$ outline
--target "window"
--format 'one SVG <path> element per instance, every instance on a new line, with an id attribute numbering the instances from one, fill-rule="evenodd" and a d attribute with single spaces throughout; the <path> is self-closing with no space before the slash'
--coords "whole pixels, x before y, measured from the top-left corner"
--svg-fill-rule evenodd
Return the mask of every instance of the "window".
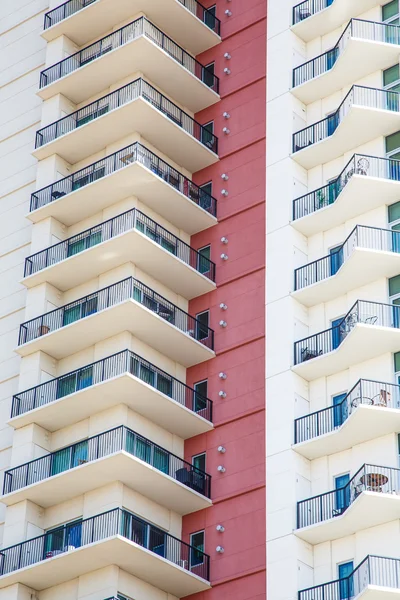
<path id="1" fill-rule="evenodd" d="M 347 473 L 342 475 L 335 477 L 335 507 L 333 516 L 337 516 L 341 514 L 346 510 L 350 503 L 350 486 L 346 484 L 348 484 L 350 480 L 350 475 Z"/>
<path id="2" fill-rule="evenodd" d="M 207 9 L 207 11 L 204 11 L 204 22 L 210 29 L 215 30 L 216 26 L 216 7 L 215 5 Z"/>
<path id="3" fill-rule="evenodd" d="M 339 584 L 340 600 L 346 600 L 354 596 L 354 592 L 353 575 L 354 565 L 353 561 L 349 561 L 338 565 L 338 577 L 340 581 Z"/>
<path id="4" fill-rule="evenodd" d="M 210 266 L 211 246 L 209 245 L 198 250 L 198 261 L 197 267 L 198 271 L 202 274 L 210 274 Z"/>
<path id="5" fill-rule="evenodd" d="M 205 535 L 204 531 L 200 531 L 190 535 L 190 544 L 191 548 L 190 553 L 190 568 L 203 564 L 204 560 L 204 555 L 203 557 L 204 549 L 204 541 Z"/>
<path id="6" fill-rule="evenodd" d="M 204 209 L 205 210 L 210 210 L 212 203 L 212 182 L 209 182 L 199 186 L 200 191 L 199 202 L 200 207 Z"/>
<path id="7" fill-rule="evenodd" d="M 389 23 L 393 25 L 399 25 L 399 0 L 393 0 L 382 7 L 382 21 Z"/>
<path id="8" fill-rule="evenodd" d="M 208 338 L 209 334 L 209 310 L 203 312 L 196 315 L 196 339 L 199 341 Z"/>
<path id="9" fill-rule="evenodd" d="M 200 470 L 204 472 L 206 471 L 206 453 L 202 453 L 192 457 L 192 464 L 195 468 Z"/>
<path id="10" fill-rule="evenodd" d="M 202 80 L 208 87 L 212 88 L 214 85 L 215 63 L 211 63 L 207 65 L 202 69 Z"/>
<path id="11" fill-rule="evenodd" d="M 201 135 L 201 142 L 210 149 L 213 150 L 214 146 L 214 122 L 212 121 L 202 126 Z"/>
<path id="12" fill-rule="evenodd" d="M 82 524 L 82 520 L 81 518 L 67 524 L 48 530 L 45 535 L 44 546 L 44 558 L 49 558 L 56 555 L 74 548 L 79 548 L 81 544 Z"/>
<path id="13" fill-rule="evenodd" d="M 194 389 L 195 393 L 194 398 L 194 405 L 193 409 L 195 412 L 199 412 L 207 408 L 208 386 L 208 380 L 205 380 L 194 384 Z"/>
<path id="14" fill-rule="evenodd" d="M 347 395 L 347 392 L 338 395 L 332 396 L 332 404 L 334 408 L 333 411 L 333 419 L 335 428 L 340 427 L 347 418 L 347 407 L 344 401 Z"/>

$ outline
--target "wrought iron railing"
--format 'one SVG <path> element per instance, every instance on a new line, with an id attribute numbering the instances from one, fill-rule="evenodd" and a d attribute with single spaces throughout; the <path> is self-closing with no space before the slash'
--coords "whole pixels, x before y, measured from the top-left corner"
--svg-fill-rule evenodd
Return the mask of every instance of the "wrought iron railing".
<path id="1" fill-rule="evenodd" d="M 172 303 L 138 280 L 131 276 L 123 280 L 40 316 L 24 323 L 20 326 L 19 345 L 24 344 L 99 312 L 128 300 L 134 300 L 148 309 L 178 329 L 207 347 L 213 349 L 214 345 L 214 331 Z"/>
<path id="2" fill-rule="evenodd" d="M 375 492 L 391 494 L 400 494 L 400 469 L 395 468 L 364 464 L 349 481 L 345 486 L 301 501 L 297 503 L 297 527 L 298 529 L 310 526 L 342 515 L 357 498 L 364 492 Z"/>
<path id="3" fill-rule="evenodd" d="M 47 126 L 37 131 L 35 146 L 37 148 L 49 143 L 62 136 L 138 98 L 142 98 L 166 116 L 175 124 L 180 127 L 213 152 L 218 153 L 218 138 L 162 94 L 142 78 L 138 78 L 132 82 Z"/>
<path id="4" fill-rule="evenodd" d="M 216 217 L 217 207 L 217 200 L 174 168 L 138 142 L 136 142 L 82 169 L 31 194 L 30 208 L 31 212 L 49 204 L 106 176 L 137 162 L 145 167 L 210 214 Z"/>
<path id="5" fill-rule="evenodd" d="M 334 203 L 347 184 L 351 181 L 353 175 L 358 175 L 365 176 L 393 181 L 400 181 L 400 160 L 382 158 L 365 155 L 355 154 L 346 165 L 338 177 L 326 185 L 302 196 L 293 201 L 293 220 L 301 218 L 313 213 Z"/>
<path id="6" fill-rule="evenodd" d="M 329 433 L 339 428 L 360 405 L 394 409 L 400 409 L 400 385 L 375 381 L 360 379 L 340 403 L 306 415 L 295 420 L 294 435 L 295 444 L 301 443 Z"/>
<path id="7" fill-rule="evenodd" d="M 340 579 L 299 591 L 298 600 L 349 600 L 358 596 L 369 586 L 375 586 L 382 588 L 400 589 L 400 560 L 396 558 L 391 558 L 369 555 L 358 565 L 348 577 Z"/>
<path id="8" fill-rule="evenodd" d="M 24 464 L 5 471 L 3 487 L 3 494 L 8 494 L 16 491 L 82 465 L 105 457 L 120 451 L 124 451 L 147 463 L 158 470 L 206 497 L 210 498 L 211 476 L 139 434 L 124 426 L 120 426 L 107 431 Z"/>
<path id="9" fill-rule="evenodd" d="M 294 362 L 296 365 L 323 355 L 337 349 L 357 324 L 394 328 L 400 328 L 400 306 L 381 303 L 358 300 L 344 317 L 339 324 L 328 329 L 295 342 L 294 347 Z"/>
<path id="10" fill-rule="evenodd" d="M 357 225 L 348 236 L 343 244 L 330 254 L 296 269 L 294 281 L 295 290 L 299 290 L 324 280 L 335 275 L 341 267 L 350 258 L 356 247 L 360 248 L 398 253 L 400 252 L 400 231 Z"/>
<path id="11" fill-rule="evenodd" d="M 293 134 L 293 153 L 300 151 L 325 139 L 333 135 L 340 124 L 353 106 L 357 105 L 366 108 L 370 108 L 395 112 L 400 112 L 400 93 L 388 90 L 383 90 L 361 86 L 353 86 L 347 94 L 337 110 L 332 114 L 325 118 Z"/>
<path id="12" fill-rule="evenodd" d="M 46 13 L 44 19 L 44 28 L 45 30 L 55 25 L 97 1 L 98 0 L 68 0 L 68 1 Z M 176 0 L 202 21 L 211 29 L 219 35 L 220 33 L 220 21 L 210 10 L 206 8 L 197 0 Z"/>
<path id="13" fill-rule="evenodd" d="M 148 237 L 153 241 L 185 263 L 193 268 L 212 281 L 215 281 L 215 264 L 170 232 L 141 212 L 136 209 L 132 209 L 54 245 L 49 247 L 26 258 L 24 276 L 27 277 L 44 269 L 65 260 L 97 245 L 131 230 L 135 229 Z"/>
<path id="14" fill-rule="evenodd" d="M 305 0 L 293 7 L 292 24 L 295 25 L 300 22 L 310 17 L 326 8 L 332 4 L 333 4 L 334 0 Z"/>
<path id="15" fill-rule="evenodd" d="M 59 399 L 125 374 L 130 374 L 186 408 L 212 423 L 212 401 L 174 377 L 129 350 L 125 350 L 90 364 L 19 393 L 13 396 L 11 414 L 11 418 L 13 418 L 56 401 Z"/>
<path id="16" fill-rule="evenodd" d="M 0 550 L 0 575 L 2 576 L 36 564 L 67 552 L 116 536 L 121 536 L 135 543 L 156 555 L 204 579 L 209 581 L 209 556 L 204 553 L 124 509 L 117 508 L 101 514 L 65 525 L 34 538 L 4 549 Z"/>
<path id="17" fill-rule="evenodd" d="M 298 86 L 331 70 L 346 47 L 349 41 L 353 37 L 368 41 L 400 45 L 400 26 L 377 22 L 368 21 L 359 19 L 352 19 L 344 30 L 335 46 L 326 52 L 300 65 L 293 70 L 293 87 Z"/>
<path id="18" fill-rule="evenodd" d="M 219 92 L 219 79 L 208 67 L 204 66 L 144 17 L 141 17 L 101 39 L 42 71 L 40 75 L 40 88 L 43 88 L 110 52 L 142 36 L 149 39 L 194 76 L 217 93 Z"/>

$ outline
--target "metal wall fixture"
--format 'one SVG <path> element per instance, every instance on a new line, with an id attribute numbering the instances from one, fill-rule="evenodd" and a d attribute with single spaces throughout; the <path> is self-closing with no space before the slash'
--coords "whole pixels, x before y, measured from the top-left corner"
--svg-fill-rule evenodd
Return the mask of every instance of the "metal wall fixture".
<path id="1" fill-rule="evenodd" d="M 219 373 L 219 378 L 223 380 L 226 380 L 227 376 L 226 373 L 222 372 Z"/>
<path id="2" fill-rule="evenodd" d="M 226 452 L 226 448 L 223 446 L 219 446 L 217 450 L 220 453 L 224 454 Z"/>
<path id="3" fill-rule="evenodd" d="M 221 303 L 219 306 L 221 310 L 222 310 L 226 311 L 228 307 L 227 306 L 225 303 Z"/>
<path id="4" fill-rule="evenodd" d="M 220 392 L 219 390 L 219 397 L 222 397 L 220 398 L 225 399 L 227 395 L 225 391 L 221 390 Z"/>
<path id="5" fill-rule="evenodd" d="M 217 471 L 221 473 L 225 473 L 226 471 L 225 467 L 223 465 L 219 465 L 217 468 Z"/>
<path id="6" fill-rule="evenodd" d="M 228 244 L 228 238 L 224 237 L 221 238 L 221 243 L 226 244 L 224 245 Z"/>
<path id="7" fill-rule="evenodd" d="M 217 546 L 216 548 L 216 552 L 218 553 L 222 553 L 220 554 L 224 553 L 224 548 L 221 546 Z"/>
<path id="8" fill-rule="evenodd" d="M 216 527 L 216 531 L 217 531 L 221 533 L 223 533 L 225 531 L 225 527 L 221 524 L 218 524 Z"/>
<path id="9" fill-rule="evenodd" d="M 229 256 L 224 253 L 222 254 L 221 255 L 221 259 L 225 261 L 228 260 Z"/>
<path id="10" fill-rule="evenodd" d="M 226 189 L 222 189 L 221 194 L 222 195 L 226 197 L 227 197 L 229 193 Z"/>
<path id="11" fill-rule="evenodd" d="M 227 326 L 227 322 L 223 320 L 220 320 L 219 324 L 222 328 L 226 328 Z"/>

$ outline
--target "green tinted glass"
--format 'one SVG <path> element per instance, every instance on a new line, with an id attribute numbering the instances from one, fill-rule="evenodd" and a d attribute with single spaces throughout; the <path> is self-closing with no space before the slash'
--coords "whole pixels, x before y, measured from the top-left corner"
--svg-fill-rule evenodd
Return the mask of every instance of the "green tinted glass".
<path id="1" fill-rule="evenodd" d="M 400 372 L 400 352 L 398 352 L 394 354 L 394 359 L 395 371 L 396 373 Z"/>
<path id="2" fill-rule="evenodd" d="M 392 1 L 382 7 L 382 17 L 383 21 L 385 21 L 393 17 L 398 14 L 399 10 L 399 0 L 392 0 Z"/>
<path id="3" fill-rule="evenodd" d="M 389 280 L 389 296 L 391 297 L 400 293 L 400 275 L 397 276 L 390 279 Z"/>
<path id="4" fill-rule="evenodd" d="M 388 207 L 388 218 L 390 223 L 399 219 L 400 219 L 400 202 L 398 202 Z"/>
<path id="5" fill-rule="evenodd" d="M 383 72 L 383 82 L 385 87 L 391 84 L 396 81 L 400 78 L 400 73 L 399 64 L 397 64 L 384 71 Z"/>
<path id="6" fill-rule="evenodd" d="M 386 137 L 385 141 L 386 145 L 386 152 L 388 153 L 400 148 L 400 131 Z"/>

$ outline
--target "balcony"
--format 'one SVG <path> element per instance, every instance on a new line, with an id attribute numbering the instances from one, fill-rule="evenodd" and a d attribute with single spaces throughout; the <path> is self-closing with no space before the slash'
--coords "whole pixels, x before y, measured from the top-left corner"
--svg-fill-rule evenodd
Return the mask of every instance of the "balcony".
<path id="1" fill-rule="evenodd" d="M 389 352 L 397 352 L 400 344 L 400 306 L 358 300 L 339 324 L 324 331 L 310 336 L 295 343 L 294 348 L 294 365 L 293 370 L 300 376 L 309 381 L 347 369 L 351 366 Z"/>
<path id="2" fill-rule="evenodd" d="M 387 596 L 393 597 L 393 592 L 400 593 L 400 560 L 396 558 L 391 558 L 375 556 L 367 556 L 354 570 L 349 577 L 337 580 L 300 591 L 298 596 L 299 600 L 322 600 L 325 598 L 332 600 L 350 600 L 350 598 L 367 596 L 371 600 L 382 600 Z"/>
<path id="3" fill-rule="evenodd" d="M 1 550 L 0 589 L 18 583 L 39 591 L 58 585 L 64 582 L 112 564 L 164 591 L 178 597 L 182 597 L 209 589 L 209 556 L 140 518 L 124 509 L 118 508 L 70 525 L 66 525 L 48 533 Z"/>
<path id="4" fill-rule="evenodd" d="M 131 195 L 137 196 L 147 206 L 181 229 L 192 235 L 216 224 L 217 201 L 186 177 L 141 144 L 137 142 L 35 192 L 31 196 L 29 219 L 35 223 L 51 216 L 70 226 L 102 210 Z"/>
<path id="5" fill-rule="evenodd" d="M 358 86 L 353 86 L 340 105 L 336 112 L 320 121 L 295 133 L 293 137 L 293 152 L 292 157 L 295 161 L 306 169 L 310 169 L 322 163 L 326 163 L 349 151 L 353 148 L 379 137 L 389 135 L 396 132 L 400 126 L 400 93 Z"/>
<path id="6" fill-rule="evenodd" d="M 148 17 L 156 22 L 168 35 L 177 40 L 186 48 L 196 55 L 214 46 L 220 42 L 220 21 L 197 0 L 132 0 L 70 0 L 45 14 L 43 36 L 48 42 L 62 35 L 66 35 L 77 44 L 82 45 L 98 37 L 104 32 L 127 20 L 136 13 L 145 12 Z"/>
<path id="7" fill-rule="evenodd" d="M 70 163 L 76 163 L 86 157 L 98 152 L 108 145 L 133 132 L 137 132 L 178 164 L 193 172 L 203 169 L 218 161 L 218 139 L 210 132 L 144 80 L 140 78 L 106 96 L 37 131 L 34 156 L 40 160 L 57 153 Z"/>
<path id="8" fill-rule="evenodd" d="M 344 487 L 301 501 L 297 503 L 297 526 L 296 535 L 311 544 L 316 544 L 341 538 L 378 525 L 399 519 L 400 509 L 400 469 L 371 465 L 363 465 Z"/>
<path id="9" fill-rule="evenodd" d="M 387 383 L 365 380 L 359 380 L 355 386 L 351 389 L 341 403 L 306 415 L 295 420 L 295 426 L 294 449 L 307 459 L 311 460 L 349 449 L 361 443 L 392 433 L 398 433 L 400 426 L 400 386 Z"/>
<path id="10" fill-rule="evenodd" d="M 63 94 L 76 104 L 82 102 L 135 72 L 141 72 L 167 94 L 194 113 L 199 111 L 219 101 L 219 80 L 214 74 L 144 17 L 140 17 L 122 28 L 42 71 L 40 77 L 39 96 L 45 100 L 57 94 Z"/>
<path id="11" fill-rule="evenodd" d="M 337 251 L 295 270 L 295 291 L 292 296 L 310 308 L 322 302 L 327 302 L 356 288 L 361 287 L 382 277 L 390 278 L 397 275 L 400 271 L 400 232 L 372 227 L 357 225 Z"/>
<path id="12" fill-rule="evenodd" d="M 192 366 L 214 357 L 214 331 L 133 277 L 130 277 L 24 323 L 20 327 L 18 354 L 25 356 L 38 351 L 42 351 L 59 360 L 124 331 L 129 331 L 136 337 L 163 354 L 186 367 Z"/>
<path id="13" fill-rule="evenodd" d="M 212 401 L 204 397 L 185 384 L 129 350 L 125 350 L 17 394 L 13 398 L 10 425 L 17 429 L 33 422 L 52 432 L 85 419 L 97 413 L 120 404 L 124 404 L 168 431 L 186 439 L 212 430 Z"/>
<path id="14" fill-rule="evenodd" d="M 383 23 L 352 19 L 340 37 L 336 45 L 328 51 L 316 57 L 297 67 L 293 71 L 293 84 L 292 93 L 303 103 L 308 104 L 327 96 L 378 70 L 386 69 L 397 62 L 400 49 L 400 26 Z"/>
<path id="15" fill-rule="evenodd" d="M 215 289 L 215 264 L 167 230 L 135 208 L 26 258 L 23 284 L 29 289 L 47 281 L 64 292 L 127 262 L 132 261 L 141 269 L 177 293 L 189 299 L 206 293 Z"/>
<path id="16" fill-rule="evenodd" d="M 363 155 L 355 154 L 347 164 L 337 179 L 322 187 L 294 200 L 293 205 L 293 217 L 292 226 L 302 233 L 307 236 L 332 228 L 376 208 L 398 202 L 400 195 L 400 161 Z"/>
<path id="17" fill-rule="evenodd" d="M 128 428 L 120 426 L 62 449 L 6 471 L 4 477 L 2 502 L 9 506 L 28 499 L 44 508 L 53 506 L 118 480 L 157 503 L 183 515 L 209 507 L 210 501 L 211 476 Z"/>

